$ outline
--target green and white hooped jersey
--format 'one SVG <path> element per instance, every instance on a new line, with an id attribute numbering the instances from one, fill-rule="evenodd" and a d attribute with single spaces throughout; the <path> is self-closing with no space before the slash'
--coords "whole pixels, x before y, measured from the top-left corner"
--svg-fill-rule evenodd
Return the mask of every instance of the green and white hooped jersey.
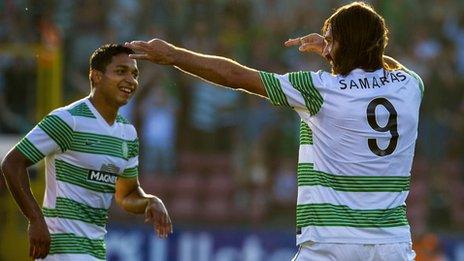
<path id="1" fill-rule="evenodd" d="M 138 176 L 138 140 L 135 128 L 119 115 L 111 127 L 102 117 L 91 103 L 87 97 L 65 107 L 54 110 L 33 128 L 16 146 L 18 150 L 34 163 L 45 157 L 46 175 L 46 190 L 42 210 L 52 238 L 51 248 L 47 259 L 54 260 L 97 260 L 106 259 L 106 253 L 104 240 L 109 208 L 115 192 L 115 182 L 118 177 L 129 178 L 134 178 Z"/>
<path id="2" fill-rule="evenodd" d="M 407 221 L 405 201 L 410 187 L 410 174 L 417 135 L 419 110 L 423 92 L 423 83 L 414 72 L 407 70 L 386 71 L 381 69 L 370 73 L 357 68 L 345 77 L 322 71 L 314 72 L 295 72 L 281 75 L 259 72 L 271 102 L 275 105 L 293 108 L 301 116 L 300 144 L 297 179 L 298 183 L 297 216 L 297 244 L 309 241 L 331 243 L 350 243 L 371 244 L 411 242 L 410 228 Z"/>

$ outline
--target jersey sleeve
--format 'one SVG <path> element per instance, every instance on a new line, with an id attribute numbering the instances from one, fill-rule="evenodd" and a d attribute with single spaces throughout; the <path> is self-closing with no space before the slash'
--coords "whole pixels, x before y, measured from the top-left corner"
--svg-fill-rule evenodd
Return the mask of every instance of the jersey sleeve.
<path id="1" fill-rule="evenodd" d="M 62 110 L 58 110 L 51 113 L 44 118 L 14 147 L 33 163 L 36 163 L 45 157 L 45 156 L 59 152 L 63 152 L 69 149 L 72 144 L 74 123 L 73 118 L 67 111 Z"/>
<path id="2" fill-rule="evenodd" d="M 420 91 L 421 95 L 421 97 L 423 97 L 425 89 L 424 86 L 424 84 L 421 78 L 418 74 L 411 70 L 404 67 L 403 70 L 415 79 L 418 83 L 418 87 Z"/>
<path id="3" fill-rule="evenodd" d="M 288 107 L 296 109 L 307 109 L 311 115 L 315 115 L 320 109 L 323 103 L 323 98 L 320 92 L 321 83 L 320 78 L 316 73 L 304 71 L 287 73 L 288 74 L 280 75 L 261 71 L 260 76 L 272 105 Z"/>
<path id="4" fill-rule="evenodd" d="M 133 140 L 128 142 L 128 162 L 121 176 L 121 177 L 126 178 L 133 178 L 138 177 L 139 173 L 138 167 L 139 163 L 139 141 L 137 137 L 137 134 L 135 134 L 135 139 Z M 134 133 L 136 129 L 132 126 Z"/>

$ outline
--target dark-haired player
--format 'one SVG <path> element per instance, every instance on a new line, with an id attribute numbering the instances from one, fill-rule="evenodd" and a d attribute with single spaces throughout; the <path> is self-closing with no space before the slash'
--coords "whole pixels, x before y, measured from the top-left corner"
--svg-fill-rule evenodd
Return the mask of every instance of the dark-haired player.
<path id="1" fill-rule="evenodd" d="M 98 48 L 91 57 L 89 78 L 91 83 L 90 95 L 67 106 L 54 110 L 40 122 L 7 154 L 2 163 L 2 171 L 7 181 L 10 191 L 29 222 L 29 230 L 30 256 L 34 258 L 44 258 L 48 260 L 106 260 L 105 238 L 109 207 L 113 198 L 125 210 L 132 213 L 145 214 L 146 221 L 152 222 L 159 237 L 167 237 L 172 231 L 171 221 L 163 202 L 155 196 L 144 193 L 138 182 L 138 140 L 135 128 L 118 114 L 118 109 L 126 104 L 138 87 L 138 70 L 136 61 L 128 57 L 133 53 L 132 49 L 119 45 L 109 44 Z M 27 173 L 27 167 L 43 159 L 45 157 L 46 177 L 46 189 L 42 210 L 31 193 Z"/>

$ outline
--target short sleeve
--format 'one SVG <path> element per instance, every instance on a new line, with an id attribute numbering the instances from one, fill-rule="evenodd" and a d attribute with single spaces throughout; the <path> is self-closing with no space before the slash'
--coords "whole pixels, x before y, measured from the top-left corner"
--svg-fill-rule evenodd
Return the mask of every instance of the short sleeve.
<path id="1" fill-rule="evenodd" d="M 138 167 L 139 161 L 138 163 L 139 153 L 139 142 L 137 138 L 135 140 L 128 142 L 129 152 L 129 157 L 127 166 L 121 176 L 121 177 L 126 178 L 131 178 L 138 177 L 139 172 L 138 171 Z"/>
<path id="2" fill-rule="evenodd" d="M 311 115 L 315 115 L 320 109 L 323 103 L 323 99 L 318 88 L 316 86 L 314 82 L 314 72 L 299 71 L 301 72 L 294 72 L 283 75 L 273 74 L 275 73 L 260 72 L 260 76 L 272 105 L 294 108 L 302 108 L 308 110 Z"/>
<path id="3" fill-rule="evenodd" d="M 59 152 L 64 152 L 70 148 L 73 138 L 73 125 L 74 125 L 72 116 L 67 111 L 59 110 L 51 113 L 41 120 L 15 147 L 18 150 L 34 164 L 44 158 L 45 156 Z"/>
<path id="4" fill-rule="evenodd" d="M 424 84 L 421 78 L 418 74 L 413 71 L 406 68 L 403 68 L 405 72 L 409 74 L 411 76 L 418 82 L 418 86 L 421 93 L 421 97 L 423 97 L 425 89 L 424 86 Z"/>

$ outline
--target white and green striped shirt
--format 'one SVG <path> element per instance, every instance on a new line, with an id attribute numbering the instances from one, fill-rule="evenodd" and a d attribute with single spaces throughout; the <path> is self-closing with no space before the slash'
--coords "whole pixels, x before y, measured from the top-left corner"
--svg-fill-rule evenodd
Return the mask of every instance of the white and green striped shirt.
<path id="1" fill-rule="evenodd" d="M 322 71 L 316 72 L 296 72 L 283 75 L 259 72 L 271 102 L 275 105 L 293 108 L 301 118 L 299 159 L 297 176 L 298 182 L 297 217 L 297 245 L 306 242 L 378 244 L 411 241 L 410 229 L 407 221 L 405 201 L 410 188 L 410 173 L 417 134 L 419 109 L 423 91 L 423 83 L 414 72 L 406 70 L 386 71 L 382 69 L 372 72 L 355 69 L 345 77 Z"/>
<path id="2" fill-rule="evenodd" d="M 122 117 L 118 115 L 115 123 L 111 126 L 106 122 L 91 103 L 87 97 L 69 105 L 55 110 L 48 115 L 17 144 L 16 148 L 31 161 L 35 163 L 45 157 L 46 175 L 46 191 L 42 210 L 52 238 L 51 248 L 47 259 L 54 260 L 98 260 L 105 259 L 106 255 L 104 239 L 109 208 L 115 192 L 115 182 L 118 177 L 133 178 L 138 177 L 138 140 L 135 128 Z"/>

